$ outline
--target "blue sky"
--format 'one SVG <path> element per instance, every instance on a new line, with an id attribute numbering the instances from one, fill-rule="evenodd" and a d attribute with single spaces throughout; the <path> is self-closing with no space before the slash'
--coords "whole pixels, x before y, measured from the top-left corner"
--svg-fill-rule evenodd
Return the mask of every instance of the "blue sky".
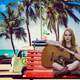
<path id="1" fill-rule="evenodd" d="M 5 4 L 5 5 L 9 3 L 10 2 L 17 2 L 21 0 L 0 0 L 0 6 L 1 4 Z"/>
<path id="2" fill-rule="evenodd" d="M 17 3 L 21 0 L 0 0 L 0 11 L 5 11 L 6 9 L 6 5 L 11 2 L 16 2 Z"/>

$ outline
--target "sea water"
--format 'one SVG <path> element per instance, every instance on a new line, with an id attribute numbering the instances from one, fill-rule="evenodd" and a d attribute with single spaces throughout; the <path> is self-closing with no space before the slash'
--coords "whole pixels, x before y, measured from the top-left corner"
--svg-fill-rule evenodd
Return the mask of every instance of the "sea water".
<path id="1" fill-rule="evenodd" d="M 14 51 L 10 49 L 2 49 L 4 50 L 0 50 L 0 56 L 4 56 L 2 55 L 9 57 L 13 57 L 14 53 Z M 16 50 L 16 54 L 18 54 L 19 50 Z"/>

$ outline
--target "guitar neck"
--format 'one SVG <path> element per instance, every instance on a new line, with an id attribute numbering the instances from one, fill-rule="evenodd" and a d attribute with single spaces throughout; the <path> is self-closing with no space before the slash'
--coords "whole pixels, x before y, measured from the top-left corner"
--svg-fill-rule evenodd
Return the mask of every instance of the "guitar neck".
<path id="1" fill-rule="evenodd" d="M 74 52 L 68 49 L 63 46 L 62 45 L 62 44 L 57 41 L 52 41 L 51 40 L 47 41 L 48 44 L 52 44 L 53 45 L 58 46 L 68 52 L 72 54 L 73 56 L 74 54 Z"/>
<path id="2" fill-rule="evenodd" d="M 63 49 L 68 52 L 72 54 L 73 56 L 74 54 L 74 52 L 62 46 L 62 50 Z"/>

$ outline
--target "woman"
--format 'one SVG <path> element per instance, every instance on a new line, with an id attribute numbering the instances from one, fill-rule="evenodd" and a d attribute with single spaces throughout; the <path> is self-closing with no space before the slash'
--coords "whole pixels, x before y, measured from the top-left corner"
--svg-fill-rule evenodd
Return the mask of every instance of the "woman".
<path id="1" fill-rule="evenodd" d="M 66 30 L 64 31 L 64 34 L 63 34 L 63 39 L 61 44 L 62 44 L 62 46 L 60 45 L 61 48 L 63 52 L 63 56 L 65 54 L 64 51 L 65 51 L 65 48 L 67 50 L 67 49 L 74 52 L 73 56 L 72 54 L 67 55 L 70 57 L 66 58 L 61 56 L 57 58 L 57 60 L 54 60 L 54 63 L 52 64 L 53 68 L 54 68 L 59 71 L 54 74 L 60 75 L 61 74 L 63 75 L 63 74 L 68 74 L 68 73 L 71 73 L 74 70 L 78 68 L 78 66 L 80 65 L 80 62 L 79 59 L 77 59 L 77 57 L 80 57 L 80 53 L 76 46 L 75 37 L 73 31 L 70 29 L 67 28 Z M 64 65 L 61 64 L 61 61 L 63 61 L 64 62 Z M 80 72 L 78 72 L 80 74 Z M 76 57 L 76 56 L 78 56 Z M 62 60 L 60 61 L 60 60 Z"/>

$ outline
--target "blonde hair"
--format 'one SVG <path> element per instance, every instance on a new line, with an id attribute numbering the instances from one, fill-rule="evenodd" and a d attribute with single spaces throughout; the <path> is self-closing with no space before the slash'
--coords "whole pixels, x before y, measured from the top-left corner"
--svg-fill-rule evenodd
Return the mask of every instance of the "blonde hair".
<path id="1" fill-rule="evenodd" d="M 71 38 L 71 47 L 74 48 L 76 47 L 75 37 L 74 33 L 71 28 L 67 28 L 64 32 L 63 37 L 62 44 L 65 48 L 66 46 L 66 42 L 64 36 L 66 31 L 70 32 L 72 37 Z"/>

